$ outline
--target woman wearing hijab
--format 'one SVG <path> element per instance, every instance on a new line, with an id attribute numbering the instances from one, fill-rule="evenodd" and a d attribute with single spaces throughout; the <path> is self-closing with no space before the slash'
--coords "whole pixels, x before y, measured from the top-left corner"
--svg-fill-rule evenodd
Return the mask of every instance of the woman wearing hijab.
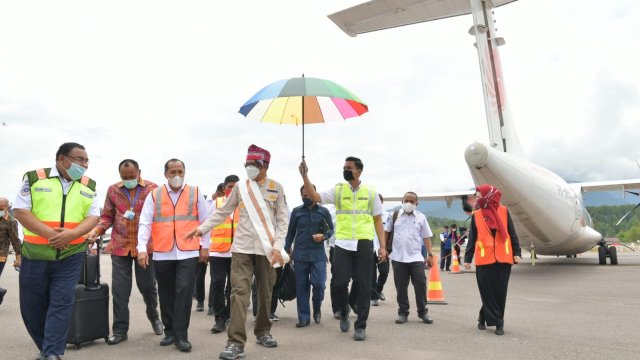
<path id="1" fill-rule="evenodd" d="M 477 282 L 482 302 L 482 306 L 479 313 L 478 326 L 479 330 L 485 330 L 487 326 L 496 326 L 495 334 L 504 335 L 504 315 L 508 285 L 512 265 L 518 263 L 521 257 L 521 252 L 517 236 L 510 216 L 506 207 L 500 204 L 501 193 L 499 189 L 490 185 L 481 185 L 476 187 L 477 205 L 472 217 L 467 248 L 465 255 L 465 268 L 469 271 L 471 262 L 475 255 L 476 274 Z"/>

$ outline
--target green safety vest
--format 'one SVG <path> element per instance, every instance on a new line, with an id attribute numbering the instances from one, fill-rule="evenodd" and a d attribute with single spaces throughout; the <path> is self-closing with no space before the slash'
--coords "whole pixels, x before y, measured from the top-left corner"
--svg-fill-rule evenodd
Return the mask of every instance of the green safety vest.
<path id="1" fill-rule="evenodd" d="M 373 240 L 374 236 L 373 204 L 376 193 L 375 188 L 371 186 L 361 184 L 355 194 L 351 189 L 348 183 L 338 183 L 335 188 L 336 220 L 336 239 L 343 240 Z"/>
<path id="2" fill-rule="evenodd" d="M 25 175 L 29 182 L 32 204 L 31 212 L 39 220 L 51 228 L 60 227 L 72 229 L 79 225 L 88 215 L 93 199 L 96 195 L 95 189 L 96 183 L 87 177 L 72 182 L 66 195 L 64 195 L 63 186 L 58 176 L 50 177 L 51 168 L 30 171 Z M 71 241 L 66 249 L 58 250 L 50 246 L 47 239 L 24 228 L 24 241 L 22 247 L 22 255 L 31 260 L 43 260 L 50 261 L 61 260 L 77 253 L 85 251 L 84 238 L 80 237 Z"/>

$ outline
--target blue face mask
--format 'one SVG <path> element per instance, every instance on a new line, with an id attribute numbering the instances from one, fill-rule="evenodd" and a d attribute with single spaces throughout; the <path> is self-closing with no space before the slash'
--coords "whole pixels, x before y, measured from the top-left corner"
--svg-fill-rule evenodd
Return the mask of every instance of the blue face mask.
<path id="1" fill-rule="evenodd" d="M 71 165 L 66 171 L 69 176 L 72 180 L 79 180 L 83 175 L 87 169 L 77 164 L 72 162 Z"/>
<path id="2" fill-rule="evenodd" d="M 308 198 L 304 198 L 302 199 L 304 206 L 309 207 L 311 207 L 314 203 L 314 201 Z"/>
<path id="3" fill-rule="evenodd" d="M 123 180 L 123 185 L 128 189 L 133 189 L 137 187 L 138 183 L 138 179 L 135 179 L 131 180 Z"/>

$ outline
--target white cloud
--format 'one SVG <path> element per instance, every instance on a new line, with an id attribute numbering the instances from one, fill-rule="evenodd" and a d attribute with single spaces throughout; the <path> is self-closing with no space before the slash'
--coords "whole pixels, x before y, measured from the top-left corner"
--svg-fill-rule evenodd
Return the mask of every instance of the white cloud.
<path id="1" fill-rule="evenodd" d="M 269 149 L 274 157 L 269 175 L 282 182 L 292 203 L 298 203 L 300 128 L 257 123 L 245 119 L 236 111 L 250 96 L 270 82 L 303 74 L 330 79 L 350 89 L 370 105 L 370 113 L 341 123 L 307 126 L 306 149 L 312 179 L 322 190 L 340 180 L 342 161 L 348 155 L 360 156 L 365 162 L 364 180 L 375 184 L 383 194 L 397 194 L 409 189 L 425 192 L 467 189 L 472 183 L 462 156 L 465 147 L 474 140 L 488 141 L 474 39 L 465 33 L 472 23 L 470 15 L 349 38 L 325 16 L 360 1 L 255 1 L 214 2 L 210 1 L 111 1 L 1 2 L 0 7 L 0 111 L 1 161 L 0 195 L 14 197 L 24 171 L 52 164 L 56 147 L 67 140 L 85 144 L 92 161 L 88 174 L 97 180 L 102 190 L 117 180 L 116 164 L 126 156 L 140 161 L 145 177 L 161 182 L 163 161 L 175 156 L 187 162 L 187 182 L 201 185 L 209 194 L 228 173 L 241 174 L 246 149 L 251 142 Z M 637 49 L 640 7 L 636 1 L 539 1 L 518 1 L 496 10 L 497 27 L 508 43 L 501 49 L 508 96 L 521 139 L 532 159 L 573 180 L 595 180 L 640 176 L 634 160 L 639 158 L 637 125 L 639 121 L 640 55 Z M 550 156 L 562 148 L 564 157 Z"/>

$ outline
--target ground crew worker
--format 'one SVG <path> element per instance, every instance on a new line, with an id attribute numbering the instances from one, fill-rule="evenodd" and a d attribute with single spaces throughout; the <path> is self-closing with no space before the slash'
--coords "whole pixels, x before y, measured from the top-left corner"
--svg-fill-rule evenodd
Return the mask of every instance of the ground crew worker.
<path id="1" fill-rule="evenodd" d="M 15 260 L 13 265 L 17 269 L 19 269 L 21 259 L 20 240 L 17 233 L 17 222 L 9 213 L 9 200 L 3 197 L 0 197 L 0 277 L 2 273 L 8 258 L 9 249 L 9 245 L 11 245 L 15 253 Z M 5 295 L 7 291 L 6 289 L 0 287 L 0 304 L 2 304 Z"/>
<path id="2" fill-rule="evenodd" d="M 99 217 L 99 206 L 96 195 L 96 183 L 83 175 L 90 164 L 85 147 L 77 143 L 63 143 L 56 153 L 56 162 L 54 167 L 35 170 L 26 173 L 22 187 L 14 203 L 14 215 L 24 228 L 24 240 L 22 250 L 22 261 L 19 279 L 21 313 L 27 330 L 40 351 L 38 359 L 59 359 L 64 353 L 69 325 L 71 318 L 75 292 L 86 246 L 84 236 L 97 224 Z"/>
<path id="3" fill-rule="evenodd" d="M 353 282 L 352 287 L 356 287 L 355 309 L 357 313 L 357 319 L 354 325 L 354 339 L 359 341 L 367 339 L 365 329 L 370 307 L 370 299 L 372 282 L 373 258 L 371 254 L 373 250 L 374 231 L 380 240 L 378 255 L 380 261 L 386 261 L 387 254 L 382 219 L 383 210 L 379 196 L 373 186 L 362 184 L 360 179 L 363 169 L 363 162 L 358 158 L 350 156 L 346 158 L 343 170 L 343 176 L 346 182 L 339 183 L 325 192 L 317 193 L 307 175 L 308 169 L 304 159 L 299 167 L 304 183 L 304 190 L 314 202 L 325 204 L 336 204 L 336 246 L 334 252 L 333 276 L 336 280 L 335 284 L 338 306 L 341 312 L 340 321 L 340 330 L 346 333 L 349 329 L 348 284 L 353 274 Z"/>

